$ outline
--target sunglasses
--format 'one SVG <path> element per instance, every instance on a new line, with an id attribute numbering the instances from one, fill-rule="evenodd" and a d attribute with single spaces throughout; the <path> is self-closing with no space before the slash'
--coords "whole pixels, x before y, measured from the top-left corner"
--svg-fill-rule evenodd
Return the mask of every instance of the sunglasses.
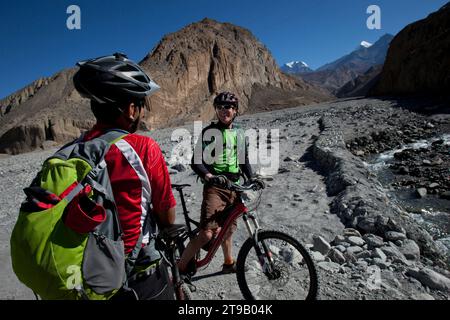
<path id="1" fill-rule="evenodd" d="M 222 110 L 227 109 L 225 110 L 235 109 L 236 107 L 232 105 L 218 105 L 214 107 L 218 110 Z"/>

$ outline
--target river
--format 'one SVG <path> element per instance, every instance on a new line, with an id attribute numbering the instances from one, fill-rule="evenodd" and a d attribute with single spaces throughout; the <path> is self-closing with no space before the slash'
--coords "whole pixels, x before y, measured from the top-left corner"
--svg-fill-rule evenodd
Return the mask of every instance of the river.
<path id="1" fill-rule="evenodd" d="M 366 167 L 379 178 L 378 179 L 387 191 L 389 197 L 403 208 L 421 225 L 426 229 L 437 243 L 447 250 L 447 256 L 450 256 L 450 200 L 440 198 L 433 195 L 428 195 L 422 198 L 417 196 L 415 188 L 399 187 L 393 187 L 392 185 L 397 175 L 394 171 L 390 169 L 390 165 L 395 161 L 394 154 L 409 149 L 416 149 L 429 148 L 434 141 L 443 140 L 444 145 L 449 147 L 450 153 L 450 133 L 427 140 L 422 140 L 407 144 L 397 149 L 387 151 L 369 158 L 365 163 Z"/>

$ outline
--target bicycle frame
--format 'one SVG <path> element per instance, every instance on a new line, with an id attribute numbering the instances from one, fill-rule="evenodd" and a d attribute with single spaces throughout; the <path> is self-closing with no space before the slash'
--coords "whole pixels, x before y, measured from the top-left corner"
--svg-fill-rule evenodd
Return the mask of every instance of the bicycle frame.
<path id="1" fill-rule="evenodd" d="M 286 273 L 283 262 L 279 263 L 278 259 L 279 253 L 273 254 L 272 250 L 277 250 L 277 247 L 271 248 L 270 244 L 272 239 L 280 240 L 291 245 L 303 258 L 308 268 L 309 278 L 312 282 L 309 289 L 307 299 L 312 299 L 316 297 L 318 284 L 317 275 L 312 258 L 297 240 L 286 234 L 281 232 L 271 230 L 267 231 L 260 228 L 256 214 L 252 212 L 246 207 L 244 199 L 240 196 L 247 190 L 261 190 L 264 186 L 254 188 L 253 184 L 242 185 L 232 184 L 229 189 L 236 191 L 238 195 L 237 200 L 222 213 L 227 215 L 226 219 L 216 238 L 203 248 L 208 250 L 204 258 L 200 260 L 200 252 L 194 256 L 195 266 L 189 266 L 189 273 L 188 277 L 180 278 L 177 265 L 175 261 L 182 250 L 187 239 L 191 240 L 198 235 L 200 228 L 200 223 L 189 217 L 189 212 L 187 209 L 182 188 L 191 185 L 172 185 L 180 194 L 185 221 L 185 225 L 175 225 L 173 229 L 168 230 L 171 234 L 173 255 L 171 256 L 174 278 L 178 280 L 175 285 L 181 298 L 185 297 L 192 298 L 186 293 L 186 284 L 193 286 L 190 280 L 197 270 L 204 267 L 210 263 L 229 231 L 233 223 L 242 216 L 249 234 L 249 238 L 244 243 L 239 253 L 237 260 L 237 278 L 239 286 L 243 294 L 246 299 L 255 299 L 251 289 L 246 280 L 246 263 L 248 255 L 253 249 L 257 259 L 261 267 L 262 271 L 268 280 L 288 279 L 290 275 L 289 271 Z M 192 230 L 191 223 L 197 227 Z M 260 198 L 258 198 L 256 208 L 258 207 Z M 251 219 L 253 226 L 250 222 Z"/>
<path id="2" fill-rule="evenodd" d="M 200 268 L 210 263 L 222 243 L 225 236 L 228 232 L 233 222 L 242 216 L 246 226 L 249 236 L 257 242 L 257 235 L 260 228 L 255 216 L 251 214 L 241 198 L 239 197 L 235 204 L 224 210 L 228 211 L 228 216 L 221 230 L 213 242 L 205 257 L 202 259 L 196 261 L 196 267 Z M 179 192 L 183 210 L 184 217 L 186 222 L 188 233 L 190 239 L 194 238 L 197 234 L 199 229 L 199 223 L 188 216 L 189 212 L 187 209 L 182 189 L 177 189 Z M 191 223 L 198 227 L 192 231 Z M 253 223 L 253 227 L 250 225 L 249 218 Z"/>

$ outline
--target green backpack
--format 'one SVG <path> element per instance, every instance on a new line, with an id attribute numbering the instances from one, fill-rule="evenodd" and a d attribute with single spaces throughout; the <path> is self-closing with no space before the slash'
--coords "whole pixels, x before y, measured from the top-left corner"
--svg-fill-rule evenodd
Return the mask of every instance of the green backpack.
<path id="1" fill-rule="evenodd" d="M 44 162 L 43 167 L 30 186 L 24 190 L 27 197 L 21 206 L 18 218 L 11 236 L 11 255 L 13 269 L 19 280 L 34 291 L 34 293 L 44 299 L 109 299 L 127 282 L 127 273 L 140 248 L 140 240 L 129 257 L 125 257 L 120 225 L 104 157 L 111 145 L 122 139 L 128 133 L 118 130 L 114 130 L 90 141 L 83 142 L 78 140 L 65 146 Z"/>

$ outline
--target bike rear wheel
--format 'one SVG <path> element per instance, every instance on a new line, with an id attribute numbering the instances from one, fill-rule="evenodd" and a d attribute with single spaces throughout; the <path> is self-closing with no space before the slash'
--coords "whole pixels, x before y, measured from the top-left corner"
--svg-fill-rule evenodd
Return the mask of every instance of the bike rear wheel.
<path id="1" fill-rule="evenodd" d="M 313 261 L 307 250 L 294 238 L 281 232 L 275 231 L 262 231 L 258 233 L 257 244 L 252 237 L 246 241 L 239 252 L 237 260 L 237 280 L 241 291 L 245 299 L 250 300 L 313 300 L 317 298 L 318 292 L 318 278 L 316 269 Z M 259 258 L 257 252 L 261 253 Z"/>

